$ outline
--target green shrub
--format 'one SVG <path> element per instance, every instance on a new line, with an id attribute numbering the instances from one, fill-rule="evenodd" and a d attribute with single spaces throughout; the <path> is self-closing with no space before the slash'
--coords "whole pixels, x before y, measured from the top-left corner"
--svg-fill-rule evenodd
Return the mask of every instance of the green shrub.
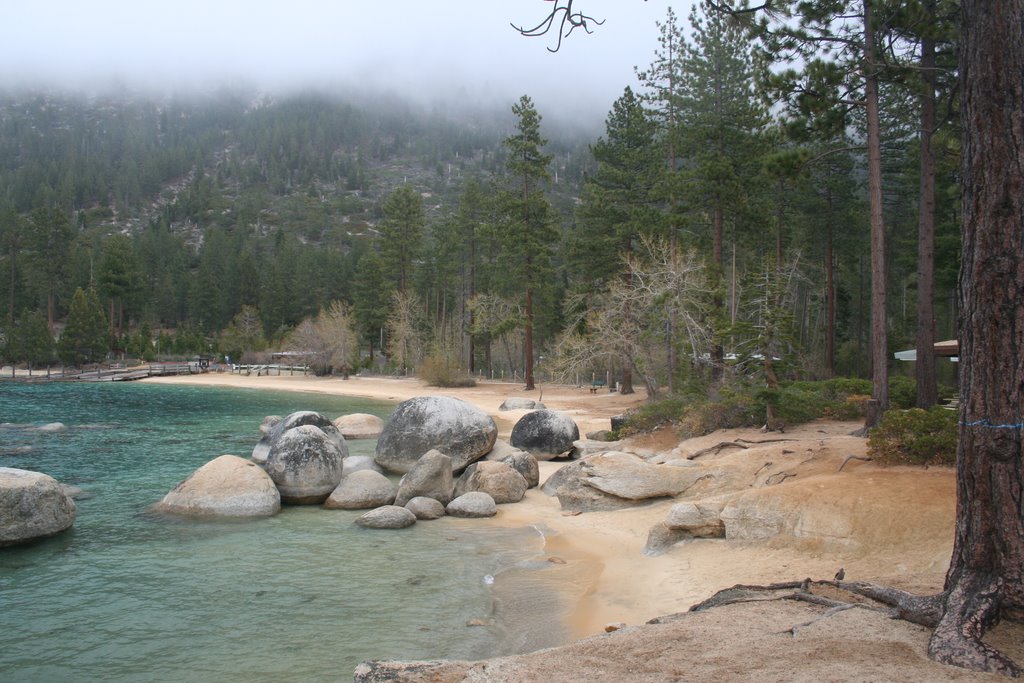
<path id="1" fill-rule="evenodd" d="M 957 412 L 936 406 L 928 410 L 913 408 L 906 410 L 891 410 L 886 412 L 878 426 L 870 432 L 868 442 L 868 453 L 877 462 L 884 465 L 951 465 L 955 464 L 957 444 Z"/>
<path id="2" fill-rule="evenodd" d="M 914 407 L 916 402 L 916 380 L 911 377 L 903 375 L 894 375 L 889 377 L 889 389 L 890 407 L 895 408 L 907 409 Z"/>
<path id="3" fill-rule="evenodd" d="M 685 399 L 677 397 L 670 397 L 649 402 L 641 405 L 628 413 L 626 422 L 621 431 L 624 435 L 653 430 L 662 425 L 678 421 L 683 414 L 687 403 Z"/>
<path id="4" fill-rule="evenodd" d="M 476 386 L 476 380 L 469 374 L 456 367 L 456 364 L 438 355 L 431 355 L 424 359 L 418 369 L 418 375 L 430 386 L 446 388 L 469 387 Z"/>

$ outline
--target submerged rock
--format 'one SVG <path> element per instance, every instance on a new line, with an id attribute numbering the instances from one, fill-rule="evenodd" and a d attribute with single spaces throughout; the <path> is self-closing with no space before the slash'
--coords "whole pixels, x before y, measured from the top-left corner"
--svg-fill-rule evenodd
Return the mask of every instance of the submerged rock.
<path id="1" fill-rule="evenodd" d="M 492 418 L 478 408 L 462 400 L 443 396 L 416 397 L 401 403 L 386 423 L 377 443 L 375 461 L 387 470 L 399 473 L 409 472 L 422 455 L 433 449 L 440 450 L 451 458 L 453 469 L 457 471 L 479 459 L 491 449 L 497 436 L 497 427 Z"/>
<path id="2" fill-rule="evenodd" d="M 223 455 L 199 467 L 152 508 L 157 512 L 199 517 L 259 517 L 272 516 L 280 510 L 281 498 L 277 488 L 268 474 L 254 463 L 234 455 Z"/>
<path id="3" fill-rule="evenodd" d="M 446 513 L 444 505 L 435 499 L 421 496 L 417 496 L 408 501 L 405 505 L 406 509 L 411 510 L 418 520 L 434 520 L 443 517 Z"/>
<path id="4" fill-rule="evenodd" d="M 446 507 L 446 511 L 450 516 L 468 518 L 482 518 L 493 517 L 498 513 L 494 499 L 486 493 L 478 491 L 474 491 L 463 494 L 451 501 Z"/>
<path id="5" fill-rule="evenodd" d="M 324 503 L 324 507 L 330 509 L 368 509 L 391 504 L 395 501 L 396 487 L 388 478 L 381 474 L 372 470 L 361 470 L 345 476 Z"/>
<path id="6" fill-rule="evenodd" d="M 0 467 L 0 547 L 25 543 L 56 534 L 72 526 L 76 516 L 76 506 L 57 481 L 48 475 L 21 469 Z"/>
<path id="7" fill-rule="evenodd" d="M 370 511 L 357 518 L 354 523 L 365 528 L 384 529 L 393 529 L 404 528 L 415 524 L 417 518 L 412 512 L 403 507 L 392 505 L 386 505 Z"/>

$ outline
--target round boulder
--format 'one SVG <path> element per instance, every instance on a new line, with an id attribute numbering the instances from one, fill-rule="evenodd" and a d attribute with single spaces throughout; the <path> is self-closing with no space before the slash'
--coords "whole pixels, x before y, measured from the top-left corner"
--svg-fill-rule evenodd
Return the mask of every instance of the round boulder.
<path id="1" fill-rule="evenodd" d="M 335 442 L 318 427 L 311 425 L 301 425 L 285 431 L 276 439 L 270 451 L 265 468 L 280 492 L 282 502 L 294 504 L 321 504 L 341 482 L 344 455 L 338 448 Z"/>
<path id="2" fill-rule="evenodd" d="M 392 505 L 385 505 L 363 514 L 354 521 L 356 525 L 367 528 L 382 529 L 394 529 L 403 528 L 413 525 L 417 518 L 412 512 L 403 507 Z"/>
<path id="3" fill-rule="evenodd" d="M 223 455 L 200 467 L 174 488 L 152 509 L 157 512 L 200 517 L 259 517 L 272 516 L 280 510 L 281 499 L 277 488 L 268 474 L 254 463 L 234 455 Z"/>
<path id="4" fill-rule="evenodd" d="M 525 478 L 508 464 L 501 462 L 481 461 L 468 466 L 456 483 L 455 490 L 455 497 L 473 491 L 488 493 L 496 504 L 520 502 L 529 487 Z"/>
<path id="5" fill-rule="evenodd" d="M 398 490 L 395 501 L 395 505 L 403 506 L 410 500 L 418 496 L 428 497 L 437 500 L 442 504 L 446 504 L 451 500 L 454 486 L 452 459 L 446 455 L 436 450 L 431 450 L 424 454 L 407 474 L 402 477 L 399 483 Z"/>
<path id="6" fill-rule="evenodd" d="M 341 483 L 337 486 L 324 503 L 324 507 L 330 509 L 368 509 L 390 504 L 394 502 L 396 490 L 395 485 L 385 476 L 372 470 L 359 470 L 342 478 Z"/>
<path id="7" fill-rule="evenodd" d="M 416 397 L 399 404 L 387 422 L 378 440 L 375 457 L 376 462 L 390 472 L 407 473 L 420 457 L 429 450 L 438 449 L 449 456 L 456 471 L 479 459 L 491 449 L 497 436 L 497 428 L 494 420 L 480 409 L 462 400 L 443 396 Z"/>
<path id="8" fill-rule="evenodd" d="M 0 467 L 0 547 L 25 543 L 56 534 L 72 526 L 76 516 L 76 505 L 54 478 L 42 473 L 12 468 Z"/>
<path id="9" fill-rule="evenodd" d="M 539 468 L 538 463 L 535 457 L 524 451 L 517 451 L 504 458 L 500 462 L 507 464 L 524 477 L 530 489 L 539 485 Z"/>
<path id="10" fill-rule="evenodd" d="M 332 441 L 344 458 L 348 456 L 348 448 L 344 438 L 333 422 L 319 413 L 312 411 L 299 411 L 290 414 L 286 417 L 273 422 L 274 416 L 266 417 L 261 428 L 261 433 L 265 428 L 269 429 L 253 449 L 251 459 L 261 466 L 265 466 L 271 450 L 278 439 L 286 432 L 299 426 L 308 425 L 316 426 Z"/>
<path id="11" fill-rule="evenodd" d="M 348 440 L 377 438 L 380 434 L 384 425 L 384 421 L 376 415 L 361 413 L 356 413 L 338 417 L 333 422 L 343 436 Z"/>
<path id="12" fill-rule="evenodd" d="M 411 499 L 405 504 L 405 508 L 411 511 L 416 516 L 417 520 L 431 520 L 438 519 L 446 515 L 445 506 L 435 499 L 426 497 L 419 496 Z"/>
<path id="13" fill-rule="evenodd" d="M 573 447 L 573 442 L 579 438 L 579 428 L 568 414 L 550 410 L 539 410 L 524 415 L 514 426 L 511 433 L 510 440 L 512 446 L 527 451 L 539 460 L 550 460 L 570 451 Z"/>
<path id="14" fill-rule="evenodd" d="M 473 491 L 464 494 L 451 501 L 446 507 L 447 514 L 454 517 L 473 518 L 482 518 L 493 517 L 498 513 L 494 499 L 486 493 L 478 491 Z"/>

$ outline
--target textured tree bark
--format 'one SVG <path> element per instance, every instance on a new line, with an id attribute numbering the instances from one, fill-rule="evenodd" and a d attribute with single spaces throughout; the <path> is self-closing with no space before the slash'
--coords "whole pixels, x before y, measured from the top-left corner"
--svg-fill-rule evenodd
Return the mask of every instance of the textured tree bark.
<path id="1" fill-rule="evenodd" d="M 535 390 L 533 354 L 533 292 L 532 288 L 527 288 L 526 293 L 526 316 L 524 340 L 524 349 L 525 361 L 524 365 L 525 383 L 525 390 Z"/>
<path id="2" fill-rule="evenodd" d="M 935 40 L 926 34 L 921 43 L 921 65 L 924 90 L 920 98 L 921 113 L 920 118 L 920 168 L 918 262 L 916 360 L 917 407 L 926 409 L 936 404 L 938 400 L 933 346 L 935 341 L 934 294 L 935 174 L 932 135 L 935 128 L 936 115 L 935 110 L 936 68 Z M 936 11 L 936 0 L 927 0 L 924 4 L 926 13 L 934 19 Z"/>
<path id="3" fill-rule="evenodd" d="M 864 67 L 868 160 L 868 186 L 870 210 L 871 248 L 871 342 L 870 346 L 873 388 L 872 399 L 877 402 L 877 410 L 869 411 L 864 429 L 873 428 L 889 405 L 888 388 L 887 302 L 886 295 L 885 239 L 882 207 L 880 133 L 877 68 L 875 61 L 875 39 L 870 0 L 864 0 Z"/>
<path id="4" fill-rule="evenodd" d="M 954 550 L 947 575 L 944 613 L 930 640 L 929 653 L 934 659 L 972 669 L 1020 676 L 1020 667 L 979 640 L 986 630 L 1001 618 L 1024 620 L 1024 464 L 1022 460 L 1022 394 L 1024 383 L 1024 165 L 1024 0 L 963 0 L 960 58 L 962 113 L 965 135 L 962 160 L 962 262 L 959 283 L 961 384 L 957 487 L 958 500 Z"/>

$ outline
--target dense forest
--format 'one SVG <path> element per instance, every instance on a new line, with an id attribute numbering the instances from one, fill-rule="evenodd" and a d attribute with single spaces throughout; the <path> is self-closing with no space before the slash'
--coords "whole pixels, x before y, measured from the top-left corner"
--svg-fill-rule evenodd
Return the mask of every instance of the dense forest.
<path id="1" fill-rule="evenodd" d="M 799 22 L 754 24 L 701 5 L 684 21 L 668 9 L 649 63 L 613 104 L 601 132 L 549 124 L 528 95 L 495 108 L 427 110 L 395 98 L 356 98 L 321 92 L 282 96 L 225 90 L 208 96 L 146 97 L 124 93 L 88 96 L 24 91 L 0 93 L 0 267 L 5 296 L 2 353 L 6 361 L 34 366 L 125 357 L 151 359 L 205 354 L 236 359 L 284 349 L 303 354 L 321 371 L 437 372 L 578 382 L 601 378 L 654 393 L 735 376 L 761 382 L 846 375 L 876 378 L 892 351 L 954 336 L 959 239 L 955 184 L 960 135 L 956 125 L 954 28 L 942 14 L 942 1 L 895 8 L 885 17 L 807 15 Z"/>

